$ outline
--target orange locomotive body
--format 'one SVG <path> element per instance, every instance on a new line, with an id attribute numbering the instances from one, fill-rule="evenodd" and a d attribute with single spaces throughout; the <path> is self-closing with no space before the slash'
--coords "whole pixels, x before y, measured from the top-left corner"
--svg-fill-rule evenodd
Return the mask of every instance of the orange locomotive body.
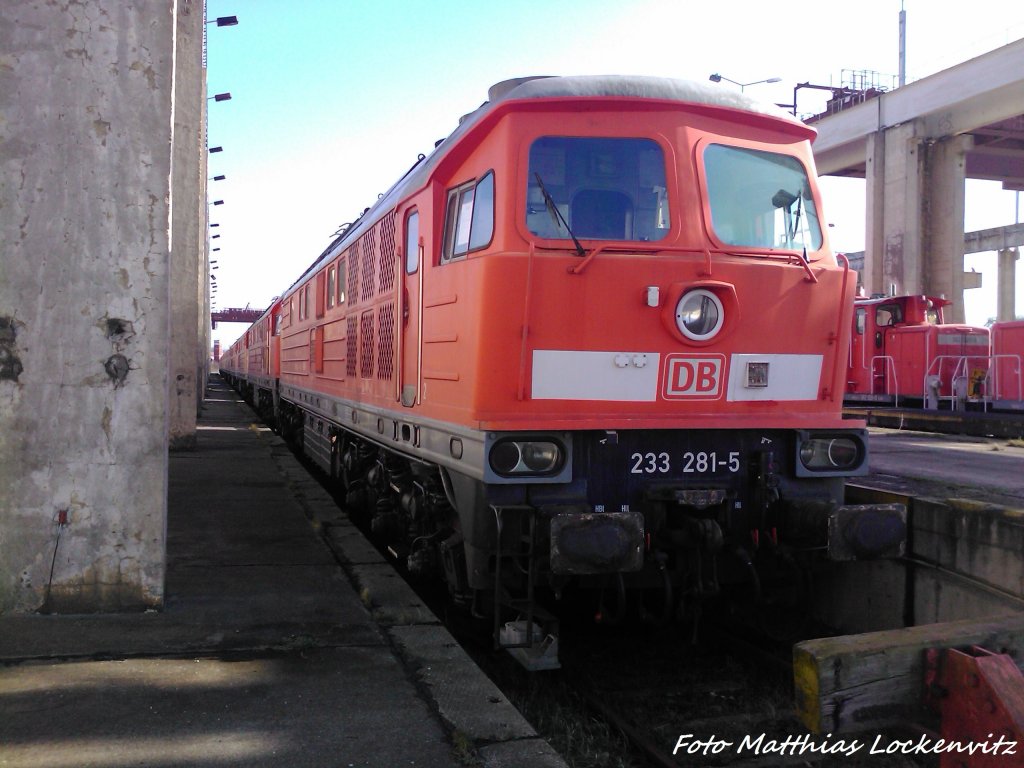
<path id="1" fill-rule="evenodd" d="M 254 343 L 247 333 L 248 368 L 231 352 L 228 378 L 275 405 L 278 426 L 348 489 L 349 507 L 363 510 L 412 570 L 442 572 L 452 592 L 500 615 L 503 604 L 534 614 L 534 591 L 543 585 L 558 593 L 571 582 L 611 589 L 621 599 L 631 588 L 658 590 L 663 616 L 720 593 L 728 582 L 752 585 L 825 551 L 837 558 L 889 554 L 902 547 L 902 519 L 891 508 L 843 507 L 844 478 L 868 471 L 864 425 L 841 418 L 856 277 L 829 250 L 810 147 L 814 131 L 787 115 L 711 86 L 653 78 L 569 77 L 513 80 L 492 89 L 491 98 L 339 237 L 256 325 L 270 330 L 263 352 L 280 367 L 268 385 L 256 382 Z"/>
<path id="2" fill-rule="evenodd" d="M 944 298 L 914 295 L 856 299 L 847 384 L 847 402 L 915 403 L 934 408 L 945 402 L 957 405 L 969 400 L 982 400 L 988 395 L 989 355 L 989 331 L 984 327 L 943 323 L 943 308 L 952 303 Z"/>

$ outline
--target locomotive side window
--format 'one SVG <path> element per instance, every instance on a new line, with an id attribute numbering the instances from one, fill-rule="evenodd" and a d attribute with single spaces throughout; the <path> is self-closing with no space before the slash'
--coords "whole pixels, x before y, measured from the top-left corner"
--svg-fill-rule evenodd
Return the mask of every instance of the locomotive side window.
<path id="1" fill-rule="evenodd" d="M 818 250 L 822 244 L 821 230 L 806 171 L 796 157 L 769 152 L 715 144 L 710 144 L 703 154 L 712 227 L 719 240 L 725 244 L 750 247 Z"/>
<path id="2" fill-rule="evenodd" d="M 864 334 L 866 327 L 866 309 L 862 307 L 858 307 L 855 311 L 855 321 L 856 333 L 860 335 Z"/>
<path id="3" fill-rule="evenodd" d="M 326 291 L 327 295 L 327 307 L 330 308 L 334 307 L 336 292 L 336 271 L 333 265 L 328 268 L 327 275 L 327 287 Z"/>
<path id="4" fill-rule="evenodd" d="M 441 259 L 442 263 L 466 256 L 469 251 L 479 249 L 489 244 L 493 233 L 494 215 L 494 177 L 492 171 L 477 181 L 465 184 L 448 192 L 444 247 Z"/>
<path id="5" fill-rule="evenodd" d="M 469 240 L 469 251 L 485 247 L 490 243 L 493 234 L 494 222 L 494 173 L 487 173 L 476 186 Z"/>
<path id="6" fill-rule="evenodd" d="M 405 247 L 406 269 L 406 274 L 413 274 L 417 271 L 419 264 L 419 215 L 417 211 L 412 211 L 407 215 L 406 222 Z"/>
<path id="7" fill-rule="evenodd" d="M 555 239 L 587 238 L 591 239 L 656 241 L 666 237 L 670 224 L 664 154 L 661 146 L 651 139 L 633 138 L 595 138 L 546 136 L 538 139 L 530 146 L 526 210 L 527 229 L 539 237 Z"/>
<path id="8" fill-rule="evenodd" d="M 346 302 L 346 259 L 341 259 L 338 263 L 337 294 L 337 304 L 340 305 Z"/>
<path id="9" fill-rule="evenodd" d="M 903 321 L 901 307 L 896 304 L 878 306 L 876 310 L 875 324 L 879 327 L 891 326 Z"/>

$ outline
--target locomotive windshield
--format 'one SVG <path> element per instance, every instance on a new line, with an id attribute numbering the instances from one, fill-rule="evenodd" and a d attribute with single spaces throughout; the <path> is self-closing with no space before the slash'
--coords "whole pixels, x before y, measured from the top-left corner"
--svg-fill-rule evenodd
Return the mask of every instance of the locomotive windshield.
<path id="1" fill-rule="evenodd" d="M 544 238 L 657 241 L 666 236 L 670 223 L 667 197 L 664 153 L 654 140 L 637 138 L 541 137 L 530 148 L 527 197 L 527 226 L 532 233 Z"/>
<path id="2" fill-rule="evenodd" d="M 729 245 L 764 248 L 777 248 L 815 251 L 822 246 L 821 229 L 805 169 L 798 159 L 792 156 L 716 144 L 712 144 L 704 151 L 704 162 L 713 229 L 719 240 Z"/>

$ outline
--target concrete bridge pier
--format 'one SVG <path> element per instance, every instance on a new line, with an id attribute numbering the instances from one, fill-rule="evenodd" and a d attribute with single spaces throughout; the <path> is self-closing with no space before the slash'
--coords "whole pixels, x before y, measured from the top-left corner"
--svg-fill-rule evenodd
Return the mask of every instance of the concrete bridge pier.
<path id="1" fill-rule="evenodd" d="M 867 238 L 863 282 L 869 293 L 910 292 L 946 296 L 954 301 L 947 321 L 963 322 L 963 276 L 965 181 L 966 157 L 972 146 L 971 136 L 963 135 L 935 139 L 922 134 L 923 121 L 913 121 L 878 131 L 867 137 L 866 169 L 867 193 Z"/>
<path id="2" fill-rule="evenodd" d="M 141 610 L 162 605 L 164 592 L 169 424 L 177 437 L 194 439 L 197 391 L 203 391 L 198 354 L 205 365 L 207 344 L 199 348 L 207 288 L 205 236 L 202 56 L 203 3 L 198 0 L 102 0 L 64 5 L 42 0 L 7 0 L 0 22 L 0 261 L 0 614 L 39 611 L 77 613 Z"/>
<path id="3" fill-rule="evenodd" d="M 997 321 L 1012 321 L 1016 319 L 1015 298 L 1016 274 L 1016 263 L 1019 258 L 1019 248 L 1003 248 L 998 251 L 998 263 L 997 270 L 998 278 L 997 311 L 996 317 Z"/>

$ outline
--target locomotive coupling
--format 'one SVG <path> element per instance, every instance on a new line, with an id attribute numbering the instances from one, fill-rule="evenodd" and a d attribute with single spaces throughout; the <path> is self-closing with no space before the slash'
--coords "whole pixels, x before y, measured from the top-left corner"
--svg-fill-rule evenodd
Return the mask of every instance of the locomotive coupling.
<path id="1" fill-rule="evenodd" d="M 825 501 L 792 501 L 786 516 L 786 527 L 790 536 L 812 546 L 827 549 L 828 560 L 841 561 L 893 558 L 904 555 L 907 535 L 907 512 L 906 505 L 895 503 L 852 505 L 835 505 Z"/>

